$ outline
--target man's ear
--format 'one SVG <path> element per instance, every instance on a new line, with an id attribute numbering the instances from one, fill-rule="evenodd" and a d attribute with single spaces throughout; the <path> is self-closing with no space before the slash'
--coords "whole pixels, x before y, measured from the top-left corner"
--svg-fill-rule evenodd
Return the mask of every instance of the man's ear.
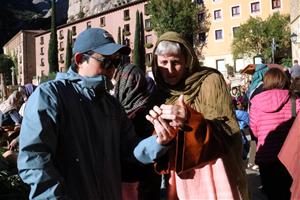
<path id="1" fill-rule="evenodd" d="M 77 64 L 78 66 L 81 62 L 82 63 L 83 54 L 79 53 L 75 53 L 74 58 L 76 66 Z"/>

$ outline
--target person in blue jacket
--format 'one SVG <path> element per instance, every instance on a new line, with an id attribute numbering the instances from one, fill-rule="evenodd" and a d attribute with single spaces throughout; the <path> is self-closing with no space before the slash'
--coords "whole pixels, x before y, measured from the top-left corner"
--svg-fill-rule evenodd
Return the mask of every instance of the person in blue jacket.
<path id="1" fill-rule="evenodd" d="M 121 177 L 122 163 L 131 156 L 137 140 L 133 126 L 119 102 L 107 92 L 112 86 L 110 79 L 114 67 L 118 65 L 117 54 L 129 54 L 130 48 L 116 43 L 108 32 L 99 28 L 89 28 L 78 35 L 73 47 L 74 63 L 67 73 L 58 73 L 55 80 L 42 83 L 29 98 L 25 111 L 24 119 L 21 127 L 18 166 L 20 176 L 24 182 L 30 185 L 31 189 L 29 199 L 78 199 L 117 200 L 121 199 Z"/>

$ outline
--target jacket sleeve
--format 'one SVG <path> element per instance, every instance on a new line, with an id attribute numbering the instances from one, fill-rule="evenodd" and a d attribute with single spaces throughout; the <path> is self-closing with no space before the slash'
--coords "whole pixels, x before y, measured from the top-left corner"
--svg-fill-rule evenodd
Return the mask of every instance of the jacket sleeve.
<path id="1" fill-rule="evenodd" d="M 153 161 L 159 158 L 165 154 L 167 154 L 166 153 L 170 147 L 169 145 L 161 145 L 156 142 L 156 135 L 153 135 L 141 141 L 134 150 L 134 156 L 141 162 L 145 164 L 153 163 Z"/>
<path id="2" fill-rule="evenodd" d="M 255 137 L 257 137 L 257 132 L 258 128 L 257 127 L 257 123 L 259 119 L 257 114 L 258 112 L 256 108 L 256 105 L 254 104 L 252 104 L 250 108 L 249 114 L 250 122 L 250 127 L 252 132 Z"/>
<path id="3" fill-rule="evenodd" d="M 41 85 L 30 97 L 26 106 L 20 134 L 20 141 L 18 161 L 18 168 L 21 179 L 30 186 L 31 189 L 29 197 L 31 199 L 63 199 L 64 197 L 63 184 L 64 180 L 55 168 L 53 164 L 53 158 L 56 152 L 58 132 L 57 124 L 59 109 L 57 105 L 57 100 L 54 88 L 50 86 L 47 82 L 45 85 Z"/>

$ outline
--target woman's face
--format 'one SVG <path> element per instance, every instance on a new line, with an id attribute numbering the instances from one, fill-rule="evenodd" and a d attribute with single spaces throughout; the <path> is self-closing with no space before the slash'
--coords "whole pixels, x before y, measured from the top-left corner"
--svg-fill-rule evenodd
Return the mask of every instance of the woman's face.
<path id="1" fill-rule="evenodd" d="M 185 60 L 184 56 L 180 55 L 158 55 L 157 57 L 158 69 L 165 83 L 166 83 L 173 86 L 177 84 L 181 81 L 184 76 L 185 72 Z"/>

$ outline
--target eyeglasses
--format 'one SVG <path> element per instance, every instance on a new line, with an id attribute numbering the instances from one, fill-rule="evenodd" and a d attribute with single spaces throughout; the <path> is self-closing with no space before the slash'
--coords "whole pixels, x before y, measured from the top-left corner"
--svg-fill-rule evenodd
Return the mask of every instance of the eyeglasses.
<path id="1" fill-rule="evenodd" d="M 92 56 L 88 54 L 82 54 L 85 56 L 89 58 L 93 58 L 95 60 L 99 62 L 102 62 L 103 64 L 103 68 L 107 69 L 112 67 L 113 66 L 118 67 L 120 65 L 121 61 L 121 59 L 120 58 L 112 59 L 106 57 L 98 58 Z"/>

